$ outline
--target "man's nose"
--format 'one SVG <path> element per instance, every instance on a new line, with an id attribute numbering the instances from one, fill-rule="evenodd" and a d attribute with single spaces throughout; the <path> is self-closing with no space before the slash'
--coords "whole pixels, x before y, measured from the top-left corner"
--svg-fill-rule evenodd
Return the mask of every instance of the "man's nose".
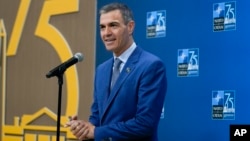
<path id="1" fill-rule="evenodd" d="M 112 33 L 110 29 L 111 28 L 105 28 L 104 33 L 106 35 L 110 35 Z"/>

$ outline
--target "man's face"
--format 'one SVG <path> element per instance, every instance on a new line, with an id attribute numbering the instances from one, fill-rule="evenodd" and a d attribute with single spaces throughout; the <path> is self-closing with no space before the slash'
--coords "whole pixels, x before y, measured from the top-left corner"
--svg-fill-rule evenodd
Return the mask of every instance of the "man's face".
<path id="1" fill-rule="evenodd" d="M 129 22 L 126 26 L 125 24 L 121 14 L 119 10 L 115 10 L 104 14 L 101 14 L 100 19 L 100 31 L 101 37 L 105 46 L 107 50 L 112 51 L 118 56 L 129 47 L 132 43 L 132 34 L 134 26 L 134 22 L 133 21 Z"/>

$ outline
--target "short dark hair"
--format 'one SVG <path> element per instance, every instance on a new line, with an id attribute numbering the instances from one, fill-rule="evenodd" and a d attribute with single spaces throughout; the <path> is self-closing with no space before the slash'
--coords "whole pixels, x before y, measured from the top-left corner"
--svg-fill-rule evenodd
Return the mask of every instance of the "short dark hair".
<path id="1" fill-rule="evenodd" d="M 118 10 L 120 11 L 123 18 L 125 24 L 128 24 L 128 22 L 134 20 L 133 14 L 131 9 L 126 5 L 121 3 L 115 2 L 116 3 L 111 3 L 104 6 L 99 10 L 99 14 L 101 15 L 107 13 L 111 11 Z"/>

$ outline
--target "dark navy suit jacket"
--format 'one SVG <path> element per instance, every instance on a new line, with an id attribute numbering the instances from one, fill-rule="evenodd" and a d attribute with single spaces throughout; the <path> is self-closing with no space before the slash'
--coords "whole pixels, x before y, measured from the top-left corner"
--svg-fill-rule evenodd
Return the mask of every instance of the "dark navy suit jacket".
<path id="1" fill-rule="evenodd" d="M 117 81 L 112 90 L 110 90 L 110 84 L 112 72 L 113 57 L 97 67 L 95 78 L 94 93 L 94 100 L 91 109 L 91 114 L 89 121 L 96 126 L 95 129 L 95 141 L 102 141 L 106 140 L 113 141 L 157 141 L 157 130 L 158 124 L 162 110 L 167 87 L 166 72 L 163 62 L 157 57 L 145 51 L 139 47 L 136 48 L 128 59 L 121 72 Z"/>

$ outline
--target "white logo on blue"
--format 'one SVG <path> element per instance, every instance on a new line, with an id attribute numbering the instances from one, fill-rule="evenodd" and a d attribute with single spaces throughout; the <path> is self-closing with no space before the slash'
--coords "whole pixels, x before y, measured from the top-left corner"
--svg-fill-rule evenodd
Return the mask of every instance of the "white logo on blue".
<path id="1" fill-rule="evenodd" d="M 234 0 L 233 2 L 217 3 L 216 2 L 213 6 L 213 20 L 214 26 L 213 30 L 216 31 L 222 31 L 235 30 L 236 28 L 236 3 Z"/>
<path id="2" fill-rule="evenodd" d="M 157 11 L 147 12 L 147 38 L 152 38 L 165 37 L 166 35 L 166 11 L 164 10 L 159 10 L 161 11 Z"/>
<path id="3" fill-rule="evenodd" d="M 177 66 L 178 72 L 177 70 L 178 74 L 177 75 L 181 77 L 196 76 L 200 75 L 199 74 L 199 49 L 197 48 L 193 49 L 179 49 L 178 52 L 178 62 Z"/>
<path id="4" fill-rule="evenodd" d="M 229 90 L 222 90 L 218 91 L 213 91 L 212 94 L 212 118 L 215 119 L 235 119 L 235 91 Z"/>

